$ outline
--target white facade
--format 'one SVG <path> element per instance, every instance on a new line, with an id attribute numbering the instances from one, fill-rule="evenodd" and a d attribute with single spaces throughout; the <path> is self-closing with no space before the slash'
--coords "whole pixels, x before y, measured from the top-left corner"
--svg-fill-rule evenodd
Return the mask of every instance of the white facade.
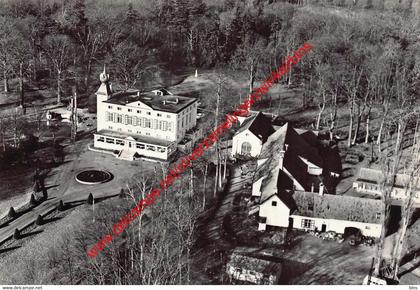
<path id="1" fill-rule="evenodd" d="M 248 155 L 254 157 L 258 156 L 261 152 L 262 146 L 263 145 L 261 140 L 250 131 L 248 130 L 244 130 L 244 131 L 240 133 L 233 136 L 232 145 L 232 149 L 231 153 L 233 157 L 237 155 Z"/>
<path id="2" fill-rule="evenodd" d="M 119 157 L 131 160 L 137 157 L 156 158 L 156 159 L 167 160 L 171 154 L 175 152 L 177 143 L 181 141 L 185 136 L 186 132 L 196 126 L 197 112 L 197 103 L 194 99 L 178 96 L 174 96 L 169 93 L 168 98 L 165 97 L 163 91 L 155 90 L 153 94 L 143 95 L 136 91 L 128 92 L 123 92 L 130 96 L 129 101 L 124 101 L 118 100 L 118 95 L 111 92 L 108 82 L 109 77 L 104 70 L 100 77 L 102 83 L 97 93 L 97 133 L 94 134 L 94 147 L 119 152 Z M 151 104 L 155 103 L 158 107 L 164 109 L 154 109 Z M 178 105 L 182 97 L 182 106 Z"/>
<path id="3" fill-rule="evenodd" d="M 266 230 L 266 225 L 286 228 L 290 226 L 296 229 L 309 230 L 314 230 L 326 232 L 329 231 L 333 231 L 337 233 L 344 234 L 346 228 L 351 227 L 359 229 L 364 236 L 375 237 L 380 237 L 381 231 L 381 224 L 368 223 L 353 221 L 332 219 L 312 217 L 297 215 L 292 214 L 290 208 L 283 203 L 277 195 L 273 195 L 265 201 L 259 205 L 259 214 L 260 220 L 258 230 L 262 231 Z"/>
<path id="4" fill-rule="evenodd" d="M 260 203 L 259 214 L 260 220 L 265 218 L 265 223 L 259 223 L 259 230 L 265 230 L 266 225 L 272 226 L 283 227 L 288 227 L 289 223 L 290 210 L 280 199 L 277 195 L 273 195 L 261 204 Z"/>
<path id="5" fill-rule="evenodd" d="M 381 224 L 364 223 L 353 221 L 342 220 L 332 219 L 324 219 L 320 218 L 308 217 L 296 215 L 291 215 L 293 226 L 293 228 L 300 229 L 312 230 L 323 231 L 332 231 L 337 233 L 344 234 L 346 228 L 351 227 L 356 228 L 360 230 L 363 236 L 374 237 L 380 237 L 381 231 Z"/>

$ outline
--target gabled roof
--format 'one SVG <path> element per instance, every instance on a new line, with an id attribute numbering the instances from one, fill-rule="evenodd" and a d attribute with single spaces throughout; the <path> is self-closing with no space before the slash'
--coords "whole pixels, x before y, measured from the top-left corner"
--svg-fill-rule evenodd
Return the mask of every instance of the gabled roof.
<path id="1" fill-rule="evenodd" d="M 315 142 L 314 138 L 316 138 L 315 134 L 311 134 L 306 131 L 301 130 L 302 134 L 305 134 L 305 138 L 301 136 L 289 123 L 286 123 L 269 137 L 267 141 L 263 146 L 261 156 L 262 158 L 271 156 L 271 155 L 274 150 L 285 150 L 286 145 L 287 143 L 287 148 L 292 148 L 297 155 L 302 157 L 308 160 L 308 161 L 321 168 L 323 167 L 323 160 L 314 144 L 311 145 L 306 139 L 307 138 L 311 138 L 311 143 Z"/>
<path id="2" fill-rule="evenodd" d="M 311 191 L 312 183 L 316 188 L 321 181 L 317 176 L 312 176 L 307 173 L 307 166 L 300 156 L 322 165 L 322 160 L 317 150 L 306 142 L 289 124 L 285 124 L 268 138 L 267 142 L 263 146 L 260 158 L 268 160 L 257 169 L 256 176 L 256 180 L 264 176 L 267 177 L 262 181 L 261 188 L 261 201 L 277 193 L 279 197 L 287 190 L 293 190 L 293 182 L 290 178 L 283 170 L 287 170 L 300 185 L 307 191 Z M 282 167 L 279 159 L 283 158 Z M 310 152 L 309 155 L 306 151 Z"/>
<path id="3" fill-rule="evenodd" d="M 248 130 L 257 137 L 264 143 L 268 138 L 274 131 L 274 130 L 271 124 L 271 119 L 266 116 L 261 112 L 260 111 L 257 115 L 249 118 L 244 121 L 241 127 L 236 134 L 238 134 L 244 131 Z"/>
<path id="4" fill-rule="evenodd" d="M 365 182 L 373 184 L 377 184 L 379 185 L 384 177 L 383 172 L 380 170 L 368 168 L 360 168 L 359 174 L 357 180 L 355 181 L 364 182 Z M 410 179 L 409 175 L 403 174 L 396 174 L 395 179 L 394 187 L 400 188 L 404 188 L 409 184 L 410 180 Z"/>
<path id="5" fill-rule="evenodd" d="M 296 191 L 293 195 L 297 208 L 293 215 L 295 215 L 326 219 L 332 219 L 361 222 L 364 223 L 380 224 L 380 214 L 382 206 L 382 201 L 373 199 L 349 196 L 341 195 L 334 195 L 326 194 L 321 196 L 317 193 Z"/>
<path id="6" fill-rule="evenodd" d="M 234 250 L 230 258 L 229 265 L 237 268 L 256 271 L 257 273 L 272 274 L 276 275 L 280 274 L 281 268 L 281 264 L 272 257 L 266 257 L 255 255 L 250 254 L 252 253 L 242 253 Z"/>

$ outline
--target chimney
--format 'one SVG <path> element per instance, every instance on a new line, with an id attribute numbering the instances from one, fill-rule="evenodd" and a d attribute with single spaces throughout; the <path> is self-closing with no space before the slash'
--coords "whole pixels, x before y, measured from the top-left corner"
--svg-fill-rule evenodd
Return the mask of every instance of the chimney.
<path id="1" fill-rule="evenodd" d="M 112 94 L 113 92 L 112 83 L 111 82 L 109 83 L 110 91 Z"/>
<path id="2" fill-rule="evenodd" d="M 282 171 L 283 169 L 284 152 L 285 153 L 284 151 L 280 151 L 279 158 L 279 166 Z"/>
<path id="3" fill-rule="evenodd" d="M 322 182 L 319 184 L 319 196 L 323 196 L 324 194 L 324 186 Z"/>
<path id="4" fill-rule="evenodd" d="M 289 145 L 288 144 L 284 144 L 284 148 L 286 148 L 283 150 L 287 151 Z"/>
<path id="5" fill-rule="evenodd" d="M 311 187 L 311 192 L 314 192 L 314 184 L 312 182 Z"/>
<path id="6" fill-rule="evenodd" d="M 140 91 L 138 91 L 137 94 L 137 96 L 140 96 Z"/>

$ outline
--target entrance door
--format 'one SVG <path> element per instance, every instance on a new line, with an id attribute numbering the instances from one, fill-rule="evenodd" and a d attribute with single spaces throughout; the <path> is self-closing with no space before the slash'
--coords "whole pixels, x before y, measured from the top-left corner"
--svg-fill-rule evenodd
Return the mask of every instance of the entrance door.
<path id="1" fill-rule="evenodd" d="M 132 147 L 132 143 L 130 142 L 128 142 L 129 149 L 130 148 Z"/>
<path id="2" fill-rule="evenodd" d="M 325 232 L 326 230 L 326 224 L 322 224 L 321 231 L 321 232 Z"/>

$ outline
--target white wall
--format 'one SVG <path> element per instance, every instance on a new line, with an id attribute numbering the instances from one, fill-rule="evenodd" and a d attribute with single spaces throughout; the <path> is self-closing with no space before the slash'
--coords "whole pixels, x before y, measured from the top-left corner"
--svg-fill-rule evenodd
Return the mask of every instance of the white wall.
<path id="1" fill-rule="evenodd" d="M 333 231 L 337 233 L 343 234 L 346 227 L 352 227 L 360 229 L 362 234 L 365 236 L 374 237 L 380 237 L 381 231 L 381 224 L 364 223 L 352 221 L 339 220 L 333 219 L 326 219 L 307 217 L 295 215 L 290 215 L 293 219 L 293 228 L 300 229 L 306 229 L 302 227 L 302 220 L 309 219 L 314 221 L 314 228 L 311 229 L 314 230 L 315 228 L 320 232 L 324 223 L 326 226 L 326 231 Z"/>
<path id="2" fill-rule="evenodd" d="M 137 148 L 137 144 L 142 142 L 138 142 L 130 140 L 126 140 L 119 138 L 113 138 L 115 140 L 119 140 L 124 142 L 124 145 L 120 145 L 115 143 L 100 142 L 98 138 L 104 137 L 106 141 L 106 138 L 112 138 L 113 137 L 108 137 L 100 135 L 94 134 L 94 147 L 104 149 L 113 150 L 117 150 L 119 151 L 123 149 L 127 149 L 133 152 L 136 152 L 142 156 L 161 159 L 166 160 L 170 156 L 172 152 L 167 147 L 162 147 L 166 149 L 165 152 L 160 152 L 157 150 L 157 146 L 154 146 L 156 151 L 148 150 L 147 144 L 141 143 L 145 145 L 144 149 Z M 131 142 L 132 146 L 130 149 L 128 146 L 128 142 Z M 161 147 L 163 146 L 158 146 Z"/>
<path id="3" fill-rule="evenodd" d="M 252 190 L 252 196 L 257 196 L 257 197 L 261 196 L 261 190 L 260 192 L 262 181 L 264 180 L 265 176 L 262 177 L 255 182 L 253 183 Z"/>
<path id="4" fill-rule="evenodd" d="M 259 216 L 262 217 L 266 217 L 266 225 L 282 227 L 288 227 L 290 210 L 276 195 L 274 195 L 268 199 L 262 204 L 260 205 Z M 277 201 L 277 206 L 272 206 L 272 201 Z"/>
<path id="5" fill-rule="evenodd" d="M 232 148 L 232 156 L 235 156 L 236 154 L 240 155 L 241 153 L 242 142 L 249 142 L 251 145 L 251 151 L 250 156 L 254 157 L 258 156 L 261 152 L 262 146 L 262 141 L 252 133 L 248 130 L 246 130 L 238 134 L 233 137 Z"/>
<path id="6" fill-rule="evenodd" d="M 140 102 L 131 103 L 126 105 L 119 105 L 101 102 L 98 98 L 97 107 L 97 117 L 98 131 L 103 129 L 123 132 L 129 134 L 131 133 L 160 139 L 170 141 L 181 141 L 184 137 L 186 132 L 196 126 L 197 103 L 195 102 L 177 114 L 173 113 L 154 110 Z M 146 118 L 151 120 L 151 129 L 144 126 L 125 124 L 125 115 L 131 116 L 134 124 L 134 117 L 139 118 Z M 122 123 L 115 122 L 116 117 L 114 114 L 114 121 L 108 121 L 107 112 L 109 113 L 122 115 Z M 167 122 L 167 129 L 165 130 L 159 129 L 159 122 Z M 182 127 L 182 118 L 184 120 L 184 124 Z M 158 125 L 156 128 L 156 120 Z M 178 120 L 180 125 L 178 128 Z M 169 126 L 171 126 L 171 130 L 169 130 Z"/>

